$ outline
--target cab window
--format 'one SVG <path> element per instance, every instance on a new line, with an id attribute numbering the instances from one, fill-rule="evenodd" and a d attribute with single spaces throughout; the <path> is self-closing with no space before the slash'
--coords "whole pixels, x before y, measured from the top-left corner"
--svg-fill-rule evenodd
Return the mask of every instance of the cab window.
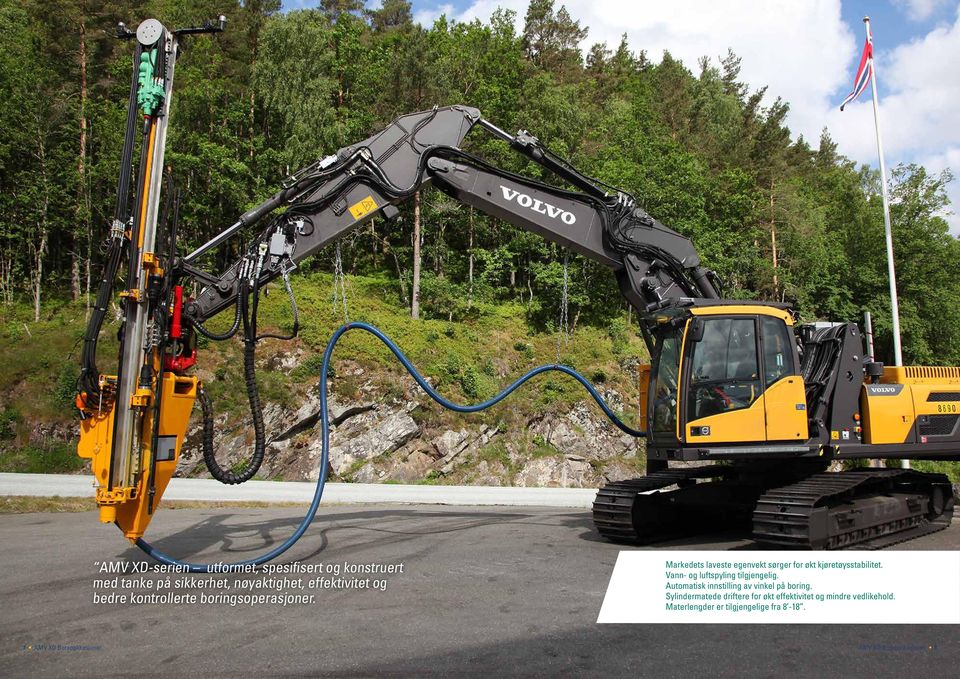
<path id="1" fill-rule="evenodd" d="M 768 386 L 785 376 L 795 374 L 794 363 L 794 356 L 791 344 L 791 337 L 785 323 L 780 319 L 769 317 L 761 317 L 761 325 L 763 341 L 764 361 L 764 385 Z"/>
<path id="2" fill-rule="evenodd" d="M 703 339 L 693 345 L 687 416 L 688 421 L 721 413 L 748 407 L 757 399 L 762 391 L 757 350 L 756 326 L 754 318 L 704 318 Z"/>
<path id="3" fill-rule="evenodd" d="M 653 433 L 675 437 L 677 405 L 677 396 L 682 334 L 682 328 L 669 328 L 661 331 L 659 338 L 659 348 L 651 390 L 650 402 L 652 429 Z"/>

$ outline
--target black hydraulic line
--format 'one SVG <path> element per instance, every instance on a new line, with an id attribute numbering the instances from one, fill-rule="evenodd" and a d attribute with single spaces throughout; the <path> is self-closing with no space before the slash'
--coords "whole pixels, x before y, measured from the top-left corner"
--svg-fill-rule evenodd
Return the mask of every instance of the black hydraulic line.
<path id="1" fill-rule="evenodd" d="M 139 85 L 138 81 L 140 58 L 144 47 L 138 42 L 135 50 L 132 76 L 128 104 L 128 109 L 118 185 L 114 218 L 125 225 L 129 219 L 130 189 L 133 151 L 135 140 L 137 116 L 137 95 Z"/>
<path id="2" fill-rule="evenodd" d="M 231 470 L 224 470 L 217 461 L 214 446 L 214 431 L 213 410 L 210 398 L 201 384 L 197 392 L 203 415 L 202 446 L 205 465 L 214 478 L 224 484 L 233 485 L 242 483 L 253 477 L 260 468 L 263 458 L 263 448 L 258 448 L 259 441 L 255 439 L 254 455 L 239 474 Z M 258 417 L 254 414 L 255 435 L 256 437 Z M 262 432 L 262 414 L 259 419 Z"/>
<path id="3" fill-rule="evenodd" d="M 610 238 L 612 245 L 620 251 L 640 254 L 648 259 L 661 261 L 669 271 L 676 282 L 682 286 L 692 297 L 719 298 L 716 286 L 711 284 L 707 270 L 700 267 L 692 271 L 669 252 L 634 240 L 620 231 L 624 222 L 628 220 L 633 208 L 617 199 L 599 197 L 604 193 L 598 190 L 588 193 L 568 190 L 500 168 L 479 157 L 455 147 L 438 146 L 422 156 L 434 155 L 448 159 L 451 154 L 479 168 L 569 199 L 593 204 L 601 218 L 604 230 Z M 551 165 L 541 163 L 556 174 L 570 181 L 565 174 L 556 172 Z"/>
<path id="4" fill-rule="evenodd" d="M 151 131 L 156 122 L 155 118 L 147 117 L 144 122 L 141 154 L 138 172 L 139 181 L 137 185 L 145 194 L 148 190 L 147 185 L 149 180 L 146 170 L 150 148 Z M 139 218 L 134 218 L 129 243 L 129 260 L 131 264 L 129 268 L 127 283 L 127 289 L 134 289 L 137 285 L 140 273 L 137 266 L 134 255 L 139 256 L 139 245 L 141 224 Z M 139 206 L 141 196 L 135 192 L 133 202 Z"/>
<path id="5" fill-rule="evenodd" d="M 271 212 L 284 204 L 291 198 L 305 189 L 301 184 L 310 181 L 319 181 L 320 177 L 311 176 L 281 190 L 273 196 L 244 214 L 233 224 L 192 252 L 185 256 L 184 262 L 188 264 L 192 263 L 209 250 L 224 242 L 245 227 L 250 226 L 258 222 Z"/>
<path id="6" fill-rule="evenodd" d="M 517 137 L 511 142 L 511 146 L 541 165 L 585 192 L 609 210 L 610 197 L 601 187 L 609 189 L 618 196 L 615 218 L 607 221 L 604 227 L 615 247 L 624 251 L 650 255 L 667 263 L 676 281 L 688 287 L 688 293 L 705 298 L 722 298 L 722 284 L 715 272 L 697 266 L 691 270 L 670 253 L 637 242 L 622 230 L 637 205 L 635 197 L 594 177 L 583 174 L 566 159 L 530 138 Z M 652 224 L 654 220 L 644 213 L 643 218 Z M 617 225 L 617 230 L 609 228 L 611 223 Z"/>
<path id="7" fill-rule="evenodd" d="M 372 187 L 389 202 L 395 204 L 410 197 L 424 183 L 430 158 L 459 159 L 472 166 L 576 202 L 589 204 L 594 208 L 611 247 L 625 254 L 634 254 L 651 264 L 651 271 L 662 270 L 685 296 L 717 299 L 723 292 L 716 274 L 701 266 L 690 266 L 683 257 L 637 238 L 633 231 L 642 227 L 660 229 L 683 238 L 658 223 L 637 206 L 636 200 L 628 194 L 581 173 L 565 159 L 546 148 L 532 137 L 511 137 L 490 124 L 481 121 L 480 126 L 511 143 L 512 148 L 530 158 L 556 176 L 580 190 L 569 190 L 505 170 L 457 147 L 443 144 L 431 145 L 418 154 L 416 171 L 410 186 L 398 187 L 381 166 L 384 154 L 375 158 L 369 146 L 355 146 L 342 149 L 347 154 L 330 164 L 324 159 L 295 174 L 280 192 L 242 216 L 238 221 L 185 258 L 184 262 L 188 264 L 244 227 L 259 221 L 272 211 L 285 204 L 290 207 L 283 216 L 289 218 L 314 215 L 332 206 L 357 185 Z M 414 144 L 416 132 L 431 119 L 427 118 L 388 149 L 388 155 L 404 144 Z M 201 304 L 190 317 L 192 322 L 201 323 L 207 319 Z M 278 274 L 276 268 L 268 271 L 262 282 L 267 282 Z M 319 194 L 314 200 L 301 200 Z M 218 311 L 224 307 L 213 305 Z"/>
<path id="8" fill-rule="evenodd" d="M 601 201 L 608 197 L 607 192 L 598 186 L 596 181 L 580 172 L 564 159 L 548 150 L 532 137 L 517 137 L 511 144 L 511 147 L 592 197 Z"/>
<path id="9" fill-rule="evenodd" d="M 826 392 L 830 387 L 831 380 L 835 377 L 835 367 L 842 351 L 842 325 L 813 332 L 806 349 L 810 354 L 800 367 L 805 386 L 805 392 L 810 421 L 820 430 L 827 425 L 825 419 L 829 405 L 830 395 Z"/>
<path id="10" fill-rule="evenodd" d="M 293 327 L 290 335 L 282 335 L 270 333 L 261 334 L 256 337 L 256 341 L 269 338 L 287 341 L 294 339 L 298 335 L 300 326 L 298 309 L 290 281 L 289 273 L 285 272 L 282 276 L 290 304 L 293 317 Z M 254 309 L 253 314 L 256 315 L 258 306 L 258 299 L 254 299 Z"/>
<path id="11" fill-rule="evenodd" d="M 127 282 L 127 289 L 132 290 L 137 287 L 140 273 L 137 266 L 140 254 L 139 247 L 140 219 L 135 219 L 130 240 L 126 241 L 128 252 L 128 260 L 131 264 L 129 268 Z M 150 146 L 149 142 L 152 129 L 156 122 L 156 118 L 148 117 L 144 121 L 143 138 L 138 175 L 138 186 L 146 193 L 147 174 L 146 169 Z M 114 417 L 111 439 L 114 443 L 120 439 L 119 432 L 121 418 Z M 118 367 L 116 381 L 118 385 L 123 383 L 124 377 L 124 361 L 120 360 Z M 113 490 L 113 472 L 114 456 L 112 455 L 108 472 L 109 474 L 108 490 Z M 120 356 L 123 356 L 126 349 L 123 332 L 120 332 Z M 124 298 L 122 305 L 125 317 L 127 316 L 126 301 L 131 298 Z M 133 202 L 138 205 L 141 196 L 137 193 Z"/>
<path id="12" fill-rule="evenodd" d="M 571 200 L 590 203 L 596 210 L 613 246 L 621 252 L 635 253 L 650 261 L 656 261 L 669 272 L 674 281 L 691 297 L 718 298 L 720 294 L 715 275 L 702 267 L 690 268 L 669 252 L 632 239 L 624 230 L 624 226 L 632 223 L 643 224 L 642 220 L 632 217 L 636 201 L 631 197 L 627 200 L 622 192 L 616 197 L 605 196 L 599 189 L 586 193 L 566 189 L 505 170 L 459 148 L 446 145 L 436 145 L 422 153 L 418 161 L 417 177 L 409 187 L 397 187 L 375 162 L 361 156 L 365 172 L 357 171 L 343 178 L 316 200 L 292 205 L 286 214 L 290 216 L 317 213 L 332 204 L 358 183 L 374 181 L 377 190 L 392 201 L 407 199 L 422 184 L 427 161 L 433 157 L 465 161 L 472 166 Z M 554 160 L 551 164 L 542 163 L 549 171 L 560 165 L 560 160 Z M 569 171 L 553 172 L 570 181 Z M 303 177 L 303 184 L 311 181 L 311 177 Z"/>
<path id="13" fill-rule="evenodd" d="M 239 329 L 241 322 L 241 312 L 240 295 L 238 294 L 235 306 L 235 315 L 234 320 L 230 328 L 227 332 L 220 334 L 210 331 L 204 327 L 200 321 L 184 316 L 184 320 L 190 323 L 197 331 L 201 335 L 213 341 L 223 341 L 229 339 L 235 335 Z"/>
<path id="14" fill-rule="evenodd" d="M 184 257 L 184 262 L 190 265 L 211 249 L 224 242 L 244 228 L 257 223 L 270 213 L 296 197 L 296 196 L 313 190 L 329 176 L 335 173 L 336 169 L 325 169 L 316 174 L 306 174 L 282 189 L 264 202 L 245 213 L 233 224 L 189 254 Z M 352 160 L 357 154 L 355 153 L 344 162 Z"/>
<path id="15" fill-rule="evenodd" d="M 113 285 L 119 266 L 123 250 L 123 239 L 115 239 L 110 242 L 107 257 L 107 261 L 102 273 L 93 310 L 85 332 L 81 361 L 81 371 L 78 383 L 78 390 L 87 393 L 88 398 L 92 397 L 101 398 L 101 391 L 99 383 L 99 372 L 96 365 L 96 355 L 98 338 L 112 297 Z"/>
<path id="16" fill-rule="evenodd" d="M 102 398 L 99 382 L 99 371 L 96 365 L 97 343 L 113 293 L 113 287 L 122 257 L 124 241 L 123 230 L 128 222 L 130 214 L 130 183 L 134 148 L 136 136 L 137 110 L 138 68 L 142 47 L 138 42 L 135 52 L 128 101 L 128 108 L 114 214 L 106 261 L 98 288 L 93 310 L 85 331 L 81 360 L 81 372 L 78 381 L 78 391 L 86 392 L 89 397 Z"/>
<path id="17" fill-rule="evenodd" d="M 242 483 L 252 478 L 259 470 L 263 462 L 266 444 L 262 407 L 256 380 L 255 352 L 256 340 L 256 318 L 249 315 L 247 302 L 248 296 L 247 283 L 243 282 L 238 298 L 238 309 L 243 321 L 244 331 L 244 377 L 254 430 L 254 449 L 251 457 L 239 472 L 223 469 L 216 459 L 213 443 L 213 416 L 212 405 L 202 386 L 198 391 L 198 395 L 203 413 L 203 457 L 208 470 L 214 478 L 223 483 L 233 485 Z M 255 299 L 259 292 L 259 285 L 255 283 L 252 292 Z"/>
<path id="18" fill-rule="evenodd" d="M 160 229 L 165 235 L 165 243 L 162 243 L 162 252 L 165 262 L 164 271 L 168 273 L 173 272 L 176 246 L 176 240 L 181 192 L 176 186 L 170 173 L 165 171 L 164 176 L 165 187 L 164 191 L 165 199 L 159 219 Z M 166 275 L 164 294 L 172 284 L 172 279 L 171 275 Z M 159 252 L 161 246 L 157 246 Z"/>
<path id="19" fill-rule="evenodd" d="M 542 365 L 531 370 L 493 397 L 479 404 L 463 405 L 453 403 L 436 392 L 395 344 L 381 331 L 365 323 L 353 322 L 341 326 L 329 341 L 323 356 L 320 375 L 320 415 L 322 450 L 315 493 L 307 513 L 293 534 L 282 543 L 265 553 L 233 565 L 263 564 L 282 554 L 300 539 L 316 515 L 322 496 L 328 472 L 330 426 L 328 410 L 328 377 L 334 348 L 341 337 L 350 330 L 363 330 L 372 334 L 385 344 L 427 395 L 442 406 L 460 413 L 472 413 L 488 409 L 501 401 L 530 379 L 545 372 L 561 372 L 577 380 L 588 392 L 615 426 L 625 433 L 634 436 L 646 436 L 645 432 L 634 429 L 626 424 L 613 412 L 594 387 L 587 379 L 569 367 L 561 365 Z M 212 565 L 186 563 L 171 557 L 139 537 L 135 544 L 149 555 L 165 564 L 184 566 L 191 572 L 210 572 Z M 212 421 L 212 411 L 205 393 L 200 389 L 200 399 L 205 419 Z M 212 426 L 204 428 L 206 441 L 212 449 Z"/>
<path id="20" fill-rule="evenodd" d="M 333 167 L 319 167 L 320 171 L 310 174 L 302 173 L 290 184 L 271 198 L 242 216 L 237 223 L 187 257 L 187 262 L 223 241 L 242 226 L 252 225 L 283 204 L 316 191 L 330 180 L 336 178 L 317 199 L 292 204 L 283 217 L 287 219 L 300 215 L 310 215 L 327 208 L 357 184 L 372 184 L 387 200 L 396 201 L 409 197 L 423 184 L 428 159 L 435 156 L 458 159 L 529 186 L 539 187 L 556 195 L 591 204 L 596 209 L 606 232 L 621 251 L 642 253 L 672 274 L 678 285 L 689 292 L 712 288 L 705 269 L 691 270 L 668 252 L 636 242 L 624 235 L 622 222 L 631 221 L 646 225 L 642 211 L 635 212 L 635 202 L 622 193 L 612 197 L 567 163 L 536 144 L 524 151 L 539 150 L 532 158 L 547 169 L 586 192 L 572 191 L 506 171 L 456 147 L 437 145 L 424 150 L 420 155 L 414 181 L 407 187 L 397 186 L 365 147 L 356 147 Z M 250 278 L 250 269 L 240 274 L 234 323 L 226 333 L 216 335 L 202 326 L 202 317 L 190 317 L 189 321 L 200 334 L 212 340 L 225 340 L 237 333 L 242 322 L 244 333 L 244 374 L 255 434 L 253 455 L 239 472 L 224 470 L 216 460 L 213 448 L 213 411 L 209 396 L 201 387 L 199 397 L 204 414 L 203 452 L 205 462 L 211 474 L 222 482 L 232 484 L 241 483 L 253 477 L 261 466 L 266 448 L 261 404 L 255 377 L 255 348 L 257 340 L 267 338 L 292 339 L 299 331 L 299 317 L 295 299 L 286 271 L 284 280 L 294 319 L 293 333 L 287 337 L 270 333 L 258 336 L 256 331 L 259 302 L 259 287 L 271 277 L 262 277 L 260 269 Z M 248 249 L 250 258 L 271 227 Z M 346 165 L 352 165 L 349 174 L 338 176 Z M 404 141 L 409 144 L 417 128 Z"/>
<path id="21" fill-rule="evenodd" d="M 624 192 L 619 188 L 582 173 L 566 159 L 552 151 L 534 138 L 524 133 L 515 136 L 508 133 L 484 118 L 477 119 L 477 125 L 496 137 L 551 171 L 583 189 L 590 195 L 600 198 L 606 198 L 605 193 L 600 187 L 609 189 L 615 194 Z"/>

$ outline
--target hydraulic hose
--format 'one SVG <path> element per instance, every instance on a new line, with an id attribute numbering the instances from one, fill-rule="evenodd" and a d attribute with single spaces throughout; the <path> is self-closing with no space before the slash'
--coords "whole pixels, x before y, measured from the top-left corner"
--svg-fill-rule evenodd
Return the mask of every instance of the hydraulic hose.
<path id="1" fill-rule="evenodd" d="M 587 391 L 614 425 L 627 434 L 637 437 L 646 436 L 645 432 L 634 429 L 625 423 L 612 411 L 592 384 L 578 372 L 566 366 L 555 364 L 542 365 L 531 370 L 493 397 L 479 404 L 469 405 L 456 404 L 443 397 L 426 381 L 392 340 L 376 327 L 360 322 L 350 322 L 340 327 L 329 340 L 323 356 L 320 380 L 320 413 L 322 449 L 319 474 L 313 498 L 306 514 L 292 535 L 277 547 L 253 558 L 231 564 L 216 563 L 217 569 L 229 571 L 230 566 L 261 565 L 283 554 L 301 538 L 315 517 L 321 500 L 328 472 L 330 426 L 328 410 L 328 384 L 329 370 L 334 348 L 343 335 L 352 330 L 363 330 L 373 335 L 386 345 L 417 383 L 434 401 L 455 412 L 470 413 L 486 409 L 500 402 L 523 384 L 539 374 L 551 371 L 561 372 L 577 380 Z M 142 538 L 138 538 L 135 543 L 144 552 L 162 563 L 187 568 L 189 572 L 200 573 L 210 572 L 211 564 L 205 564 L 185 562 L 170 556 L 154 547 Z"/>
<path id="2" fill-rule="evenodd" d="M 227 332 L 219 334 L 211 331 L 204 327 L 201 322 L 187 318 L 191 324 L 198 332 L 201 335 L 212 341 L 224 341 L 233 337 L 239 329 L 241 321 L 241 310 L 239 298 L 239 292 L 238 297 L 235 307 L 235 316 L 231 326 Z"/>
<path id="3" fill-rule="evenodd" d="M 78 391 L 85 391 L 89 398 L 100 396 L 99 373 L 96 364 L 97 346 L 99 335 L 103 325 L 112 295 L 114 282 L 123 252 L 123 236 L 111 239 L 108 250 L 107 261 L 102 274 L 93 310 L 84 335 L 81 363 L 81 371 L 78 383 Z"/>
<path id="4" fill-rule="evenodd" d="M 298 308 L 290 281 L 289 272 L 285 272 L 282 276 L 289 302 L 293 318 L 293 325 L 290 335 L 283 335 L 272 333 L 265 333 L 257 336 L 257 341 L 270 338 L 285 341 L 293 340 L 299 333 L 300 325 Z"/>
<path id="5" fill-rule="evenodd" d="M 216 458 L 213 442 L 213 419 L 212 406 L 206 392 L 201 388 L 198 393 L 203 415 L 203 457 L 208 470 L 214 478 L 224 484 L 233 485 L 244 483 L 252 478 L 259 471 L 264 458 L 266 446 L 265 426 L 259 392 L 256 382 L 256 310 L 251 318 L 248 313 L 246 288 L 242 287 L 238 302 L 238 314 L 242 316 L 244 328 L 244 377 L 254 430 L 254 445 L 253 454 L 240 471 L 235 471 L 221 468 Z M 254 286 L 253 294 L 256 300 L 258 288 Z"/>
<path id="6" fill-rule="evenodd" d="M 213 477 L 222 483 L 234 485 L 248 481 L 258 472 L 263 462 L 266 448 L 265 429 L 259 392 L 256 382 L 255 352 L 257 342 L 266 338 L 289 340 L 297 336 L 299 329 L 299 316 L 295 298 L 290 284 L 289 275 L 285 271 L 283 278 L 293 314 L 293 329 L 290 335 L 267 334 L 256 335 L 256 323 L 259 298 L 259 284 L 254 284 L 252 310 L 248 310 L 246 282 L 242 284 L 238 294 L 235 319 L 231 330 L 220 336 L 214 335 L 195 322 L 194 326 L 201 334 L 212 339 L 226 339 L 235 334 L 242 318 L 244 327 L 244 371 L 245 383 L 254 429 L 254 453 L 240 471 L 224 470 L 217 461 L 214 447 L 213 416 L 212 405 L 208 396 L 202 387 L 197 391 L 203 414 L 203 433 L 202 446 L 205 465 Z"/>

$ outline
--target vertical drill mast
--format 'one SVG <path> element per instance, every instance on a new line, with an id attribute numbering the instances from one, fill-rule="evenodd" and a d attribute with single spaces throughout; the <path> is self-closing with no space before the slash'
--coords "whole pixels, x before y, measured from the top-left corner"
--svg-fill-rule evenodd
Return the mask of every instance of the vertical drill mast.
<path id="1" fill-rule="evenodd" d="M 137 205 L 129 251 L 130 273 L 127 290 L 123 294 L 125 300 L 121 360 L 118 376 L 117 400 L 109 485 L 110 489 L 132 486 L 139 470 L 139 457 L 134 435 L 139 430 L 145 409 L 150 405 L 153 378 L 158 365 L 151 354 L 158 343 L 150 313 L 150 301 L 147 288 L 151 276 L 160 276 L 159 260 L 156 254 L 156 232 L 166 137 L 175 63 L 177 55 L 177 38 L 155 19 L 142 22 L 135 34 L 141 46 L 138 101 L 144 117 L 144 140 L 142 168 L 137 185 Z"/>

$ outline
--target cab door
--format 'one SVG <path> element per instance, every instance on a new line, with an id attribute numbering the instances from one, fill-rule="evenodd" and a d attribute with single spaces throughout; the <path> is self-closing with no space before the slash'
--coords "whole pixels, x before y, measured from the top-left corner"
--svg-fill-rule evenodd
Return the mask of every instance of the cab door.
<path id="1" fill-rule="evenodd" d="M 766 413 L 764 404 L 758 334 L 758 318 L 753 315 L 734 316 L 701 316 L 691 320 L 692 324 L 703 324 L 695 330 L 696 341 L 690 343 L 692 349 L 684 405 L 686 443 L 690 445 L 704 444 L 758 442 L 766 440 Z"/>
<path id="2" fill-rule="evenodd" d="M 795 347 L 790 329 L 781 318 L 761 315 L 759 319 L 761 332 L 764 399 L 767 441 L 787 441 L 806 440 L 808 436 L 808 422 L 805 390 L 802 377 L 798 374 Z"/>

